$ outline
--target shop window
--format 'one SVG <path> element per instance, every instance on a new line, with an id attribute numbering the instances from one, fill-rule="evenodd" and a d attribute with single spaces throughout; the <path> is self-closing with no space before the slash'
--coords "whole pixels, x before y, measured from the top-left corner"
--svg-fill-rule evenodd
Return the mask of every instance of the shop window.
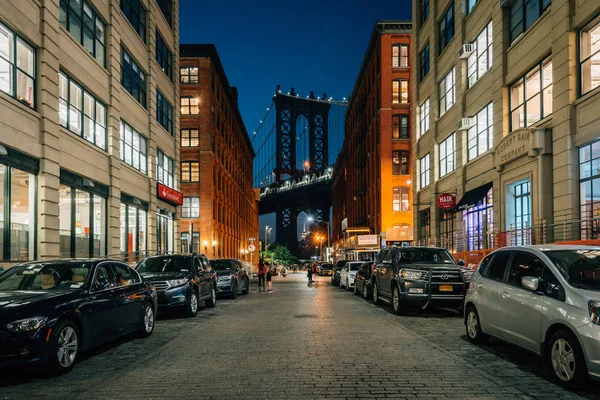
<path id="1" fill-rule="evenodd" d="M 184 253 L 200 253 L 200 236 L 199 232 L 192 232 L 192 239 L 191 243 L 192 247 L 190 248 L 189 232 L 183 232 L 181 235 L 181 251 Z"/>
<path id="2" fill-rule="evenodd" d="M 409 139 L 409 120 L 408 115 L 397 114 L 392 116 L 393 121 L 392 122 L 392 139 Z"/>
<path id="3" fill-rule="evenodd" d="M 430 213 L 430 208 L 419 211 L 419 240 L 421 245 L 430 244 L 430 220 L 431 222 Z"/>
<path id="4" fill-rule="evenodd" d="M 161 92 L 157 88 L 157 120 L 164 129 L 171 134 L 173 134 L 173 107 L 167 100 Z"/>
<path id="5" fill-rule="evenodd" d="M 420 26 L 422 26 L 428 18 L 430 13 L 429 8 L 429 0 L 421 0 L 420 3 Z"/>
<path id="6" fill-rule="evenodd" d="M 506 208 L 506 229 L 510 231 L 510 244 L 518 246 L 531 244 L 530 230 L 531 222 L 531 202 L 530 181 L 527 179 L 507 186 L 506 197 L 507 195 Z"/>
<path id="7" fill-rule="evenodd" d="M 408 45 L 392 45 L 392 67 L 409 67 L 409 50 Z"/>
<path id="8" fill-rule="evenodd" d="M 172 22 L 172 0 L 156 0 L 157 3 L 168 24 L 171 26 Z"/>
<path id="9" fill-rule="evenodd" d="M 419 75 L 419 81 L 421 81 L 426 77 L 429 72 L 430 68 L 430 45 L 431 44 L 427 43 L 419 55 L 420 68 Z"/>
<path id="10" fill-rule="evenodd" d="M 600 216 L 600 140 L 583 146 L 579 150 L 579 174 L 580 196 L 581 237 L 583 239 L 596 239 L 600 237 L 600 223 L 593 220 Z"/>
<path id="11" fill-rule="evenodd" d="M 197 129 L 182 129 L 181 132 L 181 146 L 184 147 L 195 147 L 199 146 L 199 130 Z"/>
<path id="12" fill-rule="evenodd" d="M 454 238 L 455 234 L 454 223 L 454 219 L 455 213 L 450 210 L 440 210 L 440 246 L 452 252 L 455 251 L 456 247 Z"/>
<path id="13" fill-rule="evenodd" d="M 157 181 L 162 184 L 169 187 L 174 189 L 173 168 L 173 160 L 167 156 L 161 151 L 157 149 Z"/>
<path id="14" fill-rule="evenodd" d="M 409 187 L 393 187 L 393 212 L 402 211 L 409 211 L 410 207 L 409 200 Z"/>
<path id="15" fill-rule="evenodd" d="M 183 197 L 182 216 L 184 218 L 199 218 L 200 214 L 200 204 L 199 197 Z"/>
<path id="16" fill-rule="evenodd" d="M 468 161 L 474 159 L 488 150 L 492 148 L 493 136 L 493 104 L 490 103 L 474 116 L 475 123 L 468 131 Z"/>
<path id="17" fill-rule="evenodd" d="M 419 133 L 422 137 L 429 129 L 430 125 L 430 103 L 428 98 L 419 108 Z"/>
<path id="18" fill-rule="evenodd" d="M 156 30 L 156 59 L 158 63 L 162 70 L 170 80 L 173 80 L 172 73 L 172 64 L 173 56 L 172 54 L 158 30 Z"/>
<path id="19" fill-rule="evenodd" d="M 181 115 L 199 115 L 199 99 L 196 97 L 180 97 L 180 107 Z"/>
<path id="20" fill-rule="evenodd" d="M 35 50 L 4 25 L 0 23 L 0 90 L 31 108 L 35 108 L 35 91 L 36 63 Z"/>
<path id="21" fill-rule="evenodd" d="M 97 60 L 99 64 L 105 67 L 105 36 L 106 26 L 92 7 L 86 1 L 78 0 L 60 0 L 59 19 L 62 26 Z"/>
<path id="22" fill-rule="evenodd" d="M 456 165 L 455 158 L 455 134 L 453 133 L 439 144 L 440 170 L 440 178 L 446 175 L 454 170 Z"/>
<path id="23" fill-rule="evenodd" d="M 510 40 L 511 43 L 523 33 L 532 26 L 535 21 L 539 18 L 551 3 L 551 0 L 515 0 L 509 10 L 509 18 Z"/>
<path id="24" fill-rule="evenodd" d="M 553 85 L 552 72 L 552 60 L 548 58 L 538 64 L 530 71 L 511 86 L 510 94 L 511 124 L 511 130 L 528 127 L 551 114 L 553 110 L 553 96 L 552 89 Z"/>
<path id="25" fill-rule="evenodd" d="M 428 153 L 423 157 L 419 160 L 420 174 L 419 184 L 419 188 L 422 189 L 426 187 L 430 184 L 430 154 Z"/>
<path id="26" fill-rule="evenodd" d="M 409 175 L 409 151 L 398 150 L 392 152 L 392 175 Z"/>
<path id="27" fill-rule="evenodd" d="M 146 42 L 146 10 L 142 4 L 142 0 L 121 0 L 121 8 L 125 16 L 131 24 L 134 29 L 138 34 L 143 41 Z"/>
<path id="28" fill-rule="evenodd" d="M 444 115 L 455 103 L 455 68 L 453 67 L 444 77 L 439 84 L 439 108 L 440 116 Z"/>
<path id="29" fill-rule="evenodd" d="M 77 83 L 69 77 L 61 72 L 59 75 L 59 119 L 60 125 L 89 142 L 94 144 L 99 147 L 106 150 L 106 107 L 92 95 L 84 89 Z"/>
<path id="30" fill-rule="evenodd" d="M 473 53 L 468 58 L 467 62 L 468 86 L 470 87 L 475 83 L 491 68 L 493 60 L 492 55 L 492 42 L 493 38 L 492 33 L 492 23 L 490 22 L 477 37 L 473 43 L 474 49 Z"/>
<path id="31" fill-rule="evenodd" d="M 199 74 L 199 70 L 198 67 L 181 67 L 180 70 L 180 83 L 185 84 L 194 84 L 198 83 Z"/>
<path id="32" fill-rule="evenodd" d="M 464 211 L 463 212 L 463 218 L 466 246 L 468 251 L 487 249 L 492 248 L 493 210 L 493 200 L 492 196 L 493 190 L 491 187 L 485 197 L 474 206 Z"/>
<path id="33" fill-rule="evenodd" d="M 121 203 L 120 210 L 120 222 L 121 244 L 120 249 L 122 254 L 127 255 L 135 254 L 143 256 L 147 248 L 147 210 L 136 205 Z"/>
<path id="34" fill-rule="evenodd" d="M 199 162 L 186 162 L 181 162 L 181 181 L 185 183 L 192 183 L 199 182 Z"/>
<path id="35" fill-rule="evenodd" d="M 136 100 L 146 109 L 146 78 L 145 74 L 129 53 L 123 48 L 121 48 L 121 84 L 132 96 Z"/>
<path id="36" fill-rule="evenodd" d="M 171 215 L 167 215 L 159 213 L 157 213 L 157 250 L 158 254 L 173 253 L 174 249 L 174 238 L 173 219 Z"/>
<path id="37" fill-rule="evenodd" d="M 580 71 L 580 80 L 581 94 L 584 94 L 600 86 L 600 15 L 580 31 L 579 37 L 580 47 L 579 61 Z"/>
<path id="38" fill-rule="evenodd" d="M 392 99 L 392 103 L 397 104 L 408 104 L 408 80 L 402 79 L 396 79 L 392 81 L 393 96 Z"/>
<path id="39" fill-rule="evenodd" d="M 455 31 L 454 24 L 454 3 L 451 3 L 447 10 L 442 17 L 438 24 L 439 41 L 439 45 L 438 54 L 442 53 L 454 36 Z"/>
<path id="40" fill-rule="evenodd" d="M 120 126 L 120 136 L 121 148 L 120 159 L 134 168 L 144 173 L 147 173 L 147 143 L 146 139 L 124 121 L 121 121 Z"/>

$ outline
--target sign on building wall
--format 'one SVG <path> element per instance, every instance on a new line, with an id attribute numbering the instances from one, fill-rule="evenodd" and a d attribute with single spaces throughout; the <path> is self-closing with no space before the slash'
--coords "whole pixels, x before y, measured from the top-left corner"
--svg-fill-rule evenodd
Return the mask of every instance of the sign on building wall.
<path id="1" fill-rule="evenodd" d="M 379 236 L 377 235 L 358 235 L 357 238 L 357 245 L 360 246 L 378 246 L 379 244 Z"/>
<path id="2" fill-rule="evenodd" d="M 182 192 L 177 191 L 162 184 L 158 182 L 157 187 L 157 197 L 163 200 L 176 205 L 183 205 L 183 196 Z"/>
<path id="3" fill-rule="evenodd" d="M 444 210 L 448 210 L 454 208 L 456 204 L 456 198 L 454 194 L 443 193 L 443 194 L 438 195 L 437 200 L 437 204 L 440 209 Z"/>

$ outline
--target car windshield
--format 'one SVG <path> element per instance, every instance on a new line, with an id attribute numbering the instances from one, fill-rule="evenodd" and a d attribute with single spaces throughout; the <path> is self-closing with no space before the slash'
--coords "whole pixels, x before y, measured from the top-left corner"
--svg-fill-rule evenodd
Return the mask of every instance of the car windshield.
<path id="1" fill-rule="evenodd" d="M 85 283 L 91 267 L 92 263 L 54 263 L 52 264 L 32 264 L 20 266 L 14 266 L 0 276 L 0 291 L 33 290 L 48 291 L 71 290 L 81 288 Z"/>
<path id="2" fill-rule="evenodd" d="M 600 291 L 600 250 L 588 249 L 578 249 L 576 250 L 566 250 L 546 251 L 544 252 L 551 260 L 568 283 L 574 287 L 590 290 Z"/>
<path id="3" fill-rule="evenodd" d="M 439 264 L 455 264 L 454 260 L 450 254 L 446 250 L 440 249 L 403 249 L 399 251 L 397 259 L 399 263 L 416 263 Z"/>
<path id="4" fill-rule="evenodd" d="M 191 261 L 189 257 L 184 257 L 180 256 L 178 257 L 155 257 L 144 260 L 136 268 L 139 273 L 182 272 L 189 272 L 191 267 Z"/>
<path id="5" fill-rule="evenodd" d="M 361 265 L 363 264 L 361 263 L 351 263 L 350 266 L 350 271 L 357 271 L 359 270 Z"/>
<path id="6" fill-rule="evenodd" d="M 210 260 L 210 263 L 213 269 L 217 271 L 221 271 L 232 270 L 233 268 L 232 262 L 229 260 Z"/>

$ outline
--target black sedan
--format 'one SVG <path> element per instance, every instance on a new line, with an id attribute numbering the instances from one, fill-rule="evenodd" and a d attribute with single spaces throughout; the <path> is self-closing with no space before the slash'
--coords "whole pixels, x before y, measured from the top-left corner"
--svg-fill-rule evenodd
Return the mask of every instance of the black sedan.
<path id="1" fill-rule="evenodd" d="M 355 279 L 354 293 L 361 295 L 366 299 L 368 299 L 372 292 L 371 283 L 372 268 L 374 263 L 373 261 L 368 261 L 363 263 L 357 272 Z"/>
<path id="2" fill-rule="evenodd" d="M 196 317 L 201 301 L 205 301 L 206 307 L 214 307 L 216 303 L 216 275 L 211 269 L 208 260 L 202 254 L 178 254 L 176 255 L 161 255 L 149 257 L 139 263 L 136 269 L 143 277 L 151 281 L 157 291 L 158 297 L 158 304 L 160 309 L 184 309 L 187 317 Z"/>
<path id="3" fill-rule="evenodd" d="M 243 294 L 249 294 L 250 280 L 245 269 L 240 261 L 236 259 L 212 259 L 210 263 L 217 276 L 217 294 L 222 295 L 227 295 L 234 299 L 236 298 L 240 292 Z"/>
<path id="4" fill-rule="evenodd" d="M 334 265 L 330 263 L 323 263 L 319 268 L 319 276 L 332 276 L 333 274 Z"/>
<path id="5" fill-rule="evenodd" d="M 29 262 L 12 267 L 0 275 L 0 366 L 4 367 L 32 363 L 46 364 L 50 372 L 59 374 L 71 370 L 80 352 L 133 332 L 145 337 L 152 335 L 157 307 L 156 292 L 149 282 L 143 280 L 139 274 L 125 264 L 116 261 L 91 259 L 87 260 L 61 260 Z"/>

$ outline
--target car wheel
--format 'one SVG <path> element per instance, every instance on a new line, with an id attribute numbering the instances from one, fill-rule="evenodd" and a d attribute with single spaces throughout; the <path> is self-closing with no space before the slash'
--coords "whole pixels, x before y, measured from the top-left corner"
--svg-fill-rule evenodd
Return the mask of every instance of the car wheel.
<path id="1" fill-rule="evenodd" d="M 378 286 L 375 282 L 373 285 L 373 302 L 378 305 L 381 304 L 381 301 L 379 297 L 378 288 Z"/>
<path id="2" fill-rule="evenodd" d="M 232 299 L 236 299 L 238 295 L 238 289 L 237 284 L 234 284 L 232 288 L 232 292 L 231 297 Z"/>
<path id="3" fill-rule="evenodd" d="M 214 285 L 211 288 L 211 297 L 207 300 L 205 301 L 205 305 L 208 307 L 212 308 L 216 306 L 216 300 L 217 302 L 216 295 L 216 291 Z"/>
<path id="4" fill-rule="evenodd" d="M 245 289 L 243 289 L 242 293 L 243 295 L 247 295 L 249 292 L 249 288 L 250 284 L 249 280 L 247 280 Z"/>
<path id="5" fill-rule="evenodd" d="M 79 332 L 77 327 L 71 320 L 62 320 L 52 331 L 50 341 L 51 345 L 51 349 L 49 357 L 49 365 L 51 373 L 61 374 L 69 372 L 73 367 L 77 358 L 80 349 Z"/>
<path id="6" fill-rule="evenodd" d="M 588 374 L 587 367 L 580 344 L 574 334 L 570 331 L 566 329 L 562 329 L 553 334 L 549 343 L 548 359 L 550 368 L 558 379 L 558 383 L 568 388 L 575 388 L 584 383 Z"/>
<path id="7" fill-rule="evenodd" d="M 483 344 L 489 340 L 489 336 L 483 333 L 481 329 L 481 325 L 477 310 L 474 306 L 470 306 L 467 312 L 466 319 L 466 332 L 469 339 L 472 343 L 479 344 Z"/>
<path id="8" fill-rule="evenodd" d="M 193 289 L 191 294 L 190 296 L 190 300 L 186 308 L 185 315 L 188 317 L 194 317 L 197 315 L 199 306 L 198 303 L 199 302 L 197 293 L 195 289 Z"/>
<path id="9" fill-rule="evenodd" d="M 363 293 L 363 298 L 366 300 L 368 300 L 368 288 L 366 284 L 363 284 L 362 295 Z"/>
<path id="10" fill-rule="evenodd" d="M 349 280 L 346 281 L 346 286 L 345 286 L 347 291 L 350 291 L 351 289 L 349 282 Z"/>
<path id="11" fill-rule="evenodd" d="M 396 315 L 403 315 L 406 313 L 407 309 L 407 304 L 400 299 L 398 286 L 397 288 L 397 286 L 393 288 L 392 300 L 393 309 Z"/>

